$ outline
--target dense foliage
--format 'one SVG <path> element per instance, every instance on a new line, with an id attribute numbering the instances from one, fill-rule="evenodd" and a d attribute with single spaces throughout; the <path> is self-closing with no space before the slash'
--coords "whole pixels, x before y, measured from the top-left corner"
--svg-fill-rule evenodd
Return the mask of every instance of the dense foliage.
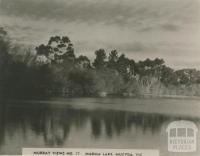
<path id="1" fill-rule="evenodd" d="M 112 50 L 108 55 L 104 49 L 95 50 L 96 57 L 92 63 L 87 56 L 76 56 L 74 50 L 73 45 L 68 37 L 64 36 L 64 37 L 57 36 L 51 37 L 48 43 L 39 45 L 35 48 L 36 54 L 32 53 L 29 49 L 22 48 L 12 44 L 10 41 L 6 31 L 2 28 L 0 28 L 0 96 L 6 98 L 40 98 L 58 96 L 70 97 L 73 96 L 93 96 L 101 94 L 101 93 L 113 95 L 134 96 L 148 95 L 148 94 L 157 96 L 160 95 L 200 95 L 200 71 L 193 69 L 189 69 L 175 70 L 166 66 L 164 60 L 157 58 L 153 60 L 149 59 L 142 61 L 136 62 L 132 59 L 130 59 L 123 54 L 119 54 L 117 50 Z"/>

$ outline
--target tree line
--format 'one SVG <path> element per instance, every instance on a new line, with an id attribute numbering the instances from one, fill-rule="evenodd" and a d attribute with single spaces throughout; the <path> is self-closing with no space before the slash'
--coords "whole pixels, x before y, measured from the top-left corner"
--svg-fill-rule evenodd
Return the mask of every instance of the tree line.
<path id="1" fill-rule="evenodd" d="M 120 54 L 116 49 L 108 53 L 103 49 L 99 49 L 95 51 L 95 58 L 92 62 L 87 56 L 82 55 L 76 56 L 72 42 L 67 36 L 54 36 L 50 38 L 47 44 L 42 44 L 37 46 L 34 53 L 29 49 L 14 45 L 10 40 L 6 31 L 2 28 L 0 28 L 0 96 L 6 98 L 40 98 L 60 96 L 68 97 L 81 96 L 92 96 L 101 95 L 101 93 L 118 96 L 139 96 L 148 94 L 159 95 L 169 94 L 176 95 L 200 95 L 200 71 L 195 69 L 189 69 L 175 70 L 165 65 L 165 61 L 159 58 L 143 60 L 137 62 L 133 59 L 128 58 L 124 53 Z"/>

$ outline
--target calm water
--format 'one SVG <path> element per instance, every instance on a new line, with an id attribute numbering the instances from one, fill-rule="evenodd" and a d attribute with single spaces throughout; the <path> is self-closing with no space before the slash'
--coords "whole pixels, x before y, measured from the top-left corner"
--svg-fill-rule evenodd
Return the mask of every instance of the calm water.
<path id="1" fill-rule="evenodd" d="M 186 115 L 183 113 L 178 113 L 179 115 L 174 114 L 164 113 L 149 111 L 134 111 L 135 109 L 125 110 L 127 109 L 114 109 L 113 101 L 115 104 L 115 99 L 109 100 L 113 102 L 110 106 L 107 100 L 97 99 L 72 99 L 67 101 L 62 100 L 62 103 L 57 104 L 53 102 L 39 103 L 17 103 L 1 104 L 0 109 L 0 154 L 21 154 L 21 147 L 79 147 L 88 148 L 92 147 L 101 148 L 122 148 L 145 149 L 160 149 L 160 156 L 183 155 L 190 156 L 199 155 L 200 153 L 199 148 L 196 153 L 185 153 L 187 154 L 169 153 L 167 150 L 167 136 L 166 129 L 168 124 L 172 121 L 183 119 L 193 121 L 200 130 L 200 118 L 197 116 Z M 120 104 L 116 103 L 116 108 L 124 107 L 129 106 L 131 100 L 121 99 Z M 139 100 L 141 104 L 143 102 L 151 109 L 152 99 L 149 104 L 147 100 L 145 101 Z M 94 103 L 95 106 L 101 106 L 99 107 L 90 107 Z M 198 136 L 198 147 L 200 141 L 199 134 Z M 101 107 L 102 105 L 106 105 L 106 109 Z M 84 106 L 87 101 L 89 106 Z M 179 111 L 177 108 L 177 112 L 181 112 L 181 106 Z M 166 107 L 162 104 L 164 108 Z M 138 103 L 133 104 L 137 105 Z"/>

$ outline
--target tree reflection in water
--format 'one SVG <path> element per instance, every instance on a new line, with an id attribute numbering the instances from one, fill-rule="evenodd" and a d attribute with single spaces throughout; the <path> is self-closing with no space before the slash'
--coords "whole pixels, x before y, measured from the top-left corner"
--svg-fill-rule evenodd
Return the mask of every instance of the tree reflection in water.
<path id="1" fill-rule="evenodd" d="M 142 113 L 121 111 L 107 110 L 97 110 L 75 109 L 71 107 L 67 106 L 62 107 L 45 105 L 34 104 L 34 105 L 26 104 L 28 105 L 8 105 L 0 106 L 0 147 L 4 144 L 5 140 L 5 136 L 6 132 L 11 138 L 18 131 L 15 131 L 21 129 L 25 139 L 27 135 L 26 131 L 30 129 L 36 134 L 34 135 L 43 136 L 45 144 L 50 147 L 53 146 L 62 146 L 67 139 L 69 134 L 73 127 L 81 131 L 84 126 L 88 123 L 92 124 L 91 125 L 91 135 L 96 139 L 100 138 L 102 135 L 106 134 L 107 138 L 112 138 L 114 134 L 118 136 L 123 132 L 131 130 L 131 127 L 133 127 L 140 130 L 144 133 L 149 130 L 153 134 L 158 132 L 164 123 L 171 120 L 182 119 L 186 119 L 186 118 L 174 117 L 174 118 L 165 115 Z M 187 118 L 188 119 L 195 121 L 200 119 Z"/>

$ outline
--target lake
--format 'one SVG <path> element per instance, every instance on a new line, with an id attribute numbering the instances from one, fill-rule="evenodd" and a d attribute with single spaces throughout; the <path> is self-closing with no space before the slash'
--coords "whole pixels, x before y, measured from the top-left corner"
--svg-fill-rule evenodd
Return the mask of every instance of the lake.
<path id="1" fill-rule="evenodd" d="M 179 120 L 188 120 L 194 122 L 199 130 L 200 128 L 200 99 L 146 99 L 112 98 L 72 98 L 70 99 L 54 99 L 43 101 L 12 101 L 5 103 L 1 102 L 0 107 L 0 154 L 21 154 L 21 148 L 24 147 L 36 148 L 51 147 L 65 148 L 69 147 L 86 148 L 120 148 L 143 149 L 159 149 L 161 156 L 173 156 L 177 155 L 186 156 L 196 156 L 200 154 L 200 149 L 192 153 L 176 153 L 168 152 L 167 139 L 167 135 L 166 130 L 169 123 Z M 200 147 L 200 136 L 197 132 L 198 147 Z"/>

